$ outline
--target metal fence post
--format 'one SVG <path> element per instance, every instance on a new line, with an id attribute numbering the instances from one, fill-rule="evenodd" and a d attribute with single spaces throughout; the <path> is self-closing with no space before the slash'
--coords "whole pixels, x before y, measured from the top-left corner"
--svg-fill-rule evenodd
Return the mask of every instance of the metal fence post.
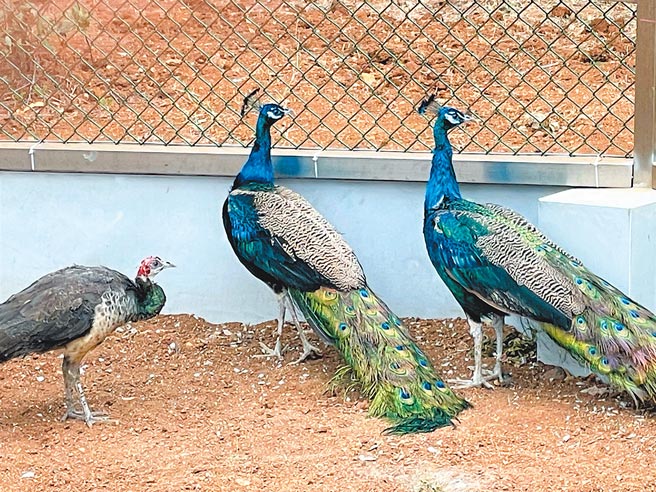
<path id="1" fill-rule="evenodd" d="M 635 113 L 634 179 L 633 187 L 649 187 L 656 188 L 656 173 L 652 172 L 656 148 L 656 2 L 652 0 L 638 0 L 637 19 Z"/>

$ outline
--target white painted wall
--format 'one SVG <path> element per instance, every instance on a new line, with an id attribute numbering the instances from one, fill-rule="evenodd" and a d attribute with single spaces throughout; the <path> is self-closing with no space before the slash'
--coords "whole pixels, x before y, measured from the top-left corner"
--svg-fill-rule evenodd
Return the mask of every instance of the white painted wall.
<path id="1" fill-rule="evenodd" d="M 235 321 L 252 322 L 275 318 L 277 309 L 274 297 L 266 286 L 251 276 L 235 257 L 225 236 L 220 215 L 221 207 L 232 181 L 228 178 L 0 172 L 0 299 L 5 299 L 45 273 L 75 263 L 90 265 L 102 264 L 133 276 L 142 257 L 155 254 L 177 264 L 178 268 L 166 271 L 157 279 L 169 297 L 164 313 L 194 313 L 213 322 Z M 404 182 L 370 182 L 302 179 L 279 181 L 301 193 L 342 232 L 357 254 L 366 271 L 370 285 L 399 316 L 450 317 L 463 314 L 432 268 L 424 248 L 422 229 L 424 183 Z M 519 211 L 535 223 L 538 218 L 538 198 L 561 190 L 554 187 L 503 185 L 463 185 L 463 195 L 474 200 L 500 203 Z"/>

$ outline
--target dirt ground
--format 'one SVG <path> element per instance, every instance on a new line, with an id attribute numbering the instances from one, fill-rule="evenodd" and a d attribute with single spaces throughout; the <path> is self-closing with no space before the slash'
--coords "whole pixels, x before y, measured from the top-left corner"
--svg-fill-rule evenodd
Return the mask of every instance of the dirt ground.
<path id="1" fill-rule="evenodd" d="M 453 134 L 457 148 L 469 152 L 490 152 L 630 155 L 633 147 L 635 40 L 635 4 L 602 0 L 534 0 L 530 2 L 487 0 L 362 1 L 324 0 L 317 2 L 298 0 L 33 0 L 29 3 L 6 0 L 0 11 L 5 43 L 0 47 L 7 60 L 0 67 L 0 139 L 232 145 L 245 145 L 253 141 L 252 116 L 245 125 L 239 113 L 244 95 L 259 86 L 273 99 L 286 104 L 297 114 L 275 142 L 280 147 L 427 151 L 433 144 L 428 122 L 414 111 L 429 90 L 435 90 L 443 102 L 475 113 L 482 123 Z"/>
<path id="2" fill-rule="evenodd" d="M 260 341 L 271 343 L 273 322 L 252 326 L 238 324 L 214 325 L 189 315 L 164 316 L 120 330 L 88 356 L 84 379 L 91 406 L 110 413 L 114 421 L 87 428 L 82 422 L 60 422 L 64 410 L 60 358 L 52 353 L 11 361 L 0 366 L 0 488 L 4 491 L 84 490 L 133 491 L 203 490 L 208 491 L 411 491 L 415 492 L 519 490 L 532 491 L 628 491 L 656 490 L 656 417 L 633 409 L 626 398 L 595 394 L 603 385 L 590 379 L 559 379 L 557 371 L 530 360 L 519 367 L 507 363 L 511 384 L 491 390 L 461 390 L 475 407 L 461 414 L 459 425 L 420 436 L 382 436 L 386 422 L 366 417 L 367 405 L 356 392 L 327 394 L 326 385 L 339 363 L 333 350 L 326 347 L 323 358 L 298 365 L 287 364 L 297 357 L 298 337 L 288 326 L 283 337 L 289 348 L 283 361 L 258 357 Z M 464 320 L 410 320 L 410 326 L 418 341 L 447 377 L 468 376 L 470 341 Z"/>

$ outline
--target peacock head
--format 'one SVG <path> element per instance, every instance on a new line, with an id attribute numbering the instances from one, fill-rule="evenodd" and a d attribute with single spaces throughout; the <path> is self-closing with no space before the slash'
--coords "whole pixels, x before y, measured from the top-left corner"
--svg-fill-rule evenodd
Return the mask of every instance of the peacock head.
<path id="1" fill-rule="evenodd" d="M 175 265 L 156 256 L 148 256 L 142 260 L 137 273 L 137 277 L 144 280 L 151 279 L 163 270 L 169 268 L 175 267 Z"/>
<path id="2" fill-rule="evenodd" d="M 242 117 L 251 109 L 257 110 L 259 114 L 259 119 L 265 126 L 269 126 L 287 114 L 291 113 L 291 110 L 275 103 L 271 103 L 263 104 L 259 102 L 259 87 L 245 97 L 241 112 Z"/>
<path id="3" fill-rule="evenodd" d="M 464 113 L 454 108 L 447 106 L 441 106 L 437 100 L 435 94 L 432 94 L 421 103 L 418 109 L 419 114 L 429 115 L 436 114 L 435 128 L 442 128 L 447 131 L 463 123 L 471 121 L 475 119 L 472 115 Z"/>

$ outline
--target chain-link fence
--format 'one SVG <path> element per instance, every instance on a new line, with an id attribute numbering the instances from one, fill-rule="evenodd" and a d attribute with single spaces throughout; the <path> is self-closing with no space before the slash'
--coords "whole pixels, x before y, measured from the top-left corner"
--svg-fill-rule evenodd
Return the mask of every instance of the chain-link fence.
<path id="1" fill-rule="evenodd" d="M 447 104 L 474 112 L 482 122 L 453 135 L 460 149 L 473 152 L 547 153 L 629 155 L 633 147 L 636 12 L 634 4 L 608 0 L 376 0 L 369 2 L 334 0 L 308 2 L 301 0 L 2 0 L 0 50 L 5 58 L 0 67 L 0 138 L 9 140 L 98 141 L 180 144 L 248 144 L 253 138 L 251 115 L 246 126 L 239 115 L 243 95 L 260 85 L 269 97 L 293 108 L 297 116 L 284 127 L 276 145 L 308 148 L 425 150 L 432 145 L 427 121 L 413 111 L 417 104 L 431 89 Z"/>

